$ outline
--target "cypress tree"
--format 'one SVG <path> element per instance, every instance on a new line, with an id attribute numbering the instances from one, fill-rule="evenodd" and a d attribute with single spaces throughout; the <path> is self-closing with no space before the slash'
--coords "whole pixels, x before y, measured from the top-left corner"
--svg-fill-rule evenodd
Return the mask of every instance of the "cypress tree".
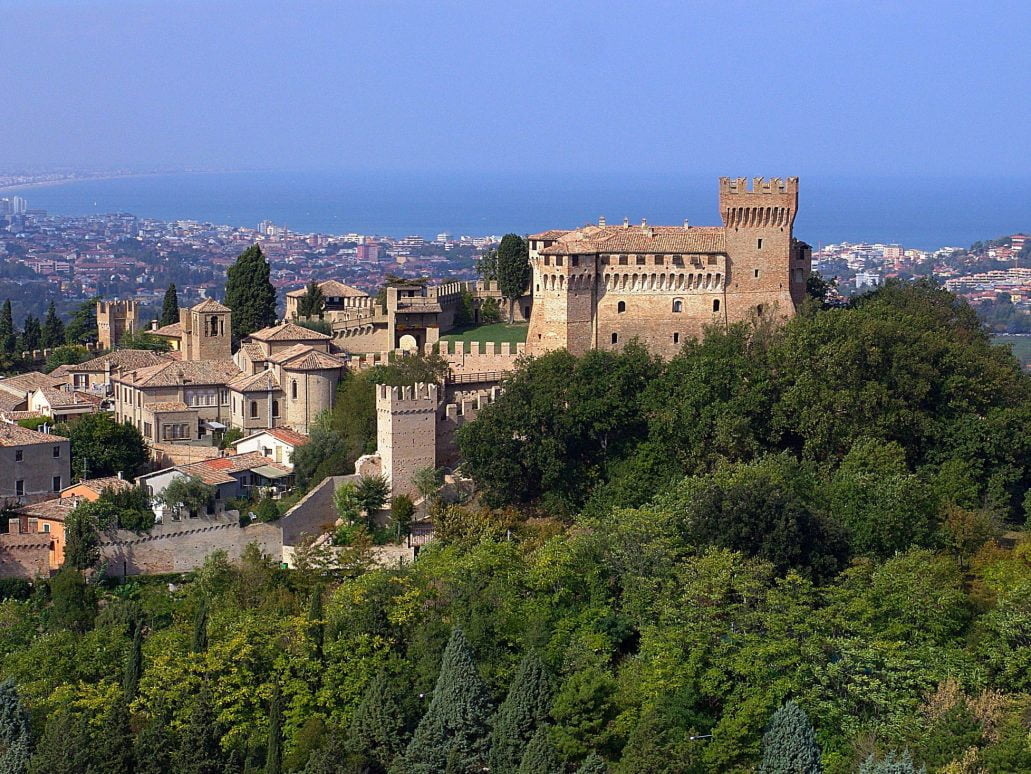
<path id="1" fill-rule="evenodd" d="M 502 239 L 497 251 L 497 271 L 498 287 L 503 297 L 509 301 L 509 323 L 513 321 L 514 300 L 520 297 L 526 290 L 531 278 L 531 270 L 528 258 L 528 247 L 526 241 L 516 234 L 506 234 Z"/>
<path id="2" fill-rule="evenodd" d="M 325 299 L 322 291 L 318 283 L 313 280 L 306 285 L 306 292 L 298 304 L 298 316 L 303 317 L 315 317 L 321 315 L 325 307 Z"/>
<path id="3" fill-rule="evenodd" d="M 132 646 L 127 659 L 123 683 L 125 701 L 128 705 L 135 699 L 142 674 L 142 622 L 137 621 L 134 628 Z"/>
<path id="4" fill-rule="evenodd" d="M 134 753 L 135 763 L 135 774 L 168 774 L 172 765 L 171 752 L 173 748 L 173 741 L 163 717 L 154 716 L 144 725 L 136 737 Z"/>
<path id="5" fill-rule="evenodd" d="M 173 324 L 179 322 L 179 307 L 176 284 L 170 284 L 165 293 L 163 299 L 161 315 L 159 319 L 159 325 L 164 326 Z"/>
<path id="6" fill-rule="evenodd" d="M 16 350 L 17 338 L 13 317 L 12 307 L 10 299 L 6 299 L 0 311 L 0 354 L 11 355 L 15 354 Z"/>
<path id="7" fill-rule="evenodd" d="M 419 724 L 405 754 L 405 770 L 410 774 L 436 774 L 447 769 L 463 772 L 482 769 L 487 761 L 491 704 L 487 689 L 477 670 L 468 642 L 461 629 L 455 627 L 444 653 L 440 671 L 429 708 Z"/>
<path id="8" fill-rule="evenodd" d="M 859 774 L 926 774 L 926 768 L 922 766 L 917 768 L 912 761 L 909 751 L 907 750 L 900 753 L 890 752 L 880 761 L 875 760 L 873 753 L 860 767 Z"/>
<path id="9" fill-rule="evenodd" d="M 25 774 L 28 766 L 31 752 L 31 737 L 28 716 L 21 702 L 12 680 L 9 679 L 0 684 L 0 774 Z"/>
<path id="10" fill-rule="evenodd" d="M 62 706 L 48 717 L 43 734 L 38 743 L 29 765 L 29 774 L 81 774 L 89 769 L 89 747 L 92 740 L 85 719 L 66 706 Z"/>
<path id="11" fill-rule="evenodd" d="M 30 352 L 41 348 L 42 334 L 42 330 L 39 320 L 30 314 L 25 317 L 20 346 L 20 350 Z"/>
<path id="12" fill-rule="evenodd" d="M 379 673 L 368 683 L 361 702 L 355 713 L 350 729 L 349 740 L 351 748 L 364 757 L 376 761 L 384 770 L 388 769 L 395 758 L 403 751 L 405 734 L 404 713 L 397 694 L 385 674 Z"/>
<path id="13" fill-rule="evenodd" d="M 207 649 L 207 622 L 208 612 L 206 599 L 202 599 L 195 615 L 193 636 L 191 647 L 192 652 L 197 653 L 204 653 Z"/>
<path id="14" fill-rule="evenodd" d="M 576 774 L 607 774 L 608 770 L 604 760 L 596 752 L 591 752 L 585 759 L 579 768 L 577 769 Z"/>
<path id="15" fill-rule="evenodd" d="M 324 660 L 325 621 L 321 586 L 316 586 L 312 593 L 308 615 L 309 629 L 309 636 L 312 642 L 313 658 L 321 664 Z"/>
<path id="16" fill-rule="evenodd" d="M 99 734 L 90 734 L 87 744 L 89 761 L 88 774 L 130 774 L 134 771 L 133 760 L 133 739 L 130 726 L 130 715 L 126 701 L 118 701 L 103 714 L 101 730 Z"/>
<path id="17" fill-rule="evenodd" d="M 51 300 L 48 306 L 45 318 L 43 322 L 41 334 L 41 344 L 44 349 L 56 347 L 64 344 L 66 339 L 64 325 L 57 314 L 53 300 Z"/>
<path id="18" fill-rule="evenodd" d="M 550 739 L 546 726 L 540 726 L 537 730 L 525 751 L 518 769 L 518 774 L 563 774 L 564 768 Z"/>
<path id="19" fill-rule="evenodd" d="M 283 716 L 280 687 L 276 682 L 273 687 L 273 693 L 270 703 L 268 739 L 265 770 L 267 774 L 282 774 L 282 730 Z"/>
<path id="20" fill-rule="evenodd" d="M 228 269 L 225 298 L 225 303 L 232 311 L 232 331 L 234 340 L 238 341 L 256 330 L 273 325 L 276 320 L 276 293 L 270 281 L 270 267 L 259 247 L 256 243 L 240 254 L 233 265 Z"/>
<path id="21" fill-rule="evenodd" d="M 88 342 L 96 342 L 98 338 L 98 328 L 96 314 L 96 305 L 98 299 L 95 297 L 81 303 L 77 308 L 66 330 L 67 344 L 84 344 Z"/>
<path id="22" fill-rule="evenodd" d="M 793 701 L 788 701 L 774 713 L 763 737 L 763 757 L 759 770 L 760 774 L 819 774 L 823 771 L 820 758 L 821 752 L 816 740 L 813 728 L 804 710 Z"/>
<path id="23" fill-rule="evenodd" d="M 536 652 L 530 651 L 523 658 L 511 682 L 509 690 L 494 719 L 489 763 L 491 771 L 500 774 L 511 774 L 518 769 L 527 744 L 533 737 L 536 729 L 547 721 L 551 700 L 551 690 L 547 674 Z"/>
<path id="24" fill-rule="evenodd" d="M 225 763 L 219 742 L 219 735 L 216 729 L 216 718 L 209 690 L 205 685 L 195 698 L 185 725 L 178 735 L 178 745 L 172 756 L 172 769 L 178 774 L 221 774 Z"/>

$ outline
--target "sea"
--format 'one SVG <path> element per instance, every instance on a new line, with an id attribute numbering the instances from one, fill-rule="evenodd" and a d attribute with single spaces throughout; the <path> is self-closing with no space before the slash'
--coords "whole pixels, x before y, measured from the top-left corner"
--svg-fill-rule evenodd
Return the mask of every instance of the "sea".
<path id="1" fill-rule="evenodd" d="M 186 219 L 252 228 L 265 219 L 302 233 L 434 236 L 439 233 L 476 236 L 513 232 L 524 234 L 551 228 L 569 228 L 606 218 L 610 225 L 629 217 L 630 223 L 718 225 L 718 182 L 715 176 L 692 174 L 656 176 L 649 175 L 353 173 L 329 171 L 246 171 L 238 172 L 194 172 L 83 180 L 20 189 L 29 206 L 65 216 L 125 212 L 141 217 L 168 220 Z M 947 178 L 802 176 L 795 234 L 815 247 L 836 242 L 882 242 L 922 249 L 968 245 L 976 241 L 1031 230 L 1031 178 Z"/>

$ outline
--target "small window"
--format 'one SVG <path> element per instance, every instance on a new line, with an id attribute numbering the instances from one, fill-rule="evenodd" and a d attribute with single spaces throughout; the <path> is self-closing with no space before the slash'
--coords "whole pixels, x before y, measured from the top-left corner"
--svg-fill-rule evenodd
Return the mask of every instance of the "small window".
<path id="1" fill-rule="evenodd" d="M 291 380 L 291 396 L 292 400 L 297 400 L 298 396 L 298 388 L 296 380 Z"/>
<path id="2" fill-rule="evenodd" d="M 763 245 L 763 239 L 758 237 L 757 242 L 757 249 L 762 249 Z"/>
<path id="3" fill-rule="evenodd" d="M 626 255 L 620 255 L 618 259 L 618 264 L 621 265 L 628 265 L 628 256 Z"/>
<path id="4" fill-rule="evenodd" d="M 663 260 L 663 256 L 661 255 L 655 255 L 654 258 L 654 264 L 657 265 L 663 265 L 664 261 Z"/>
<path id="5" fill-rule="evenodd" d="M 683 266 L 683 255 L 673 255 L 672 260 L 673 265 L 679 266 Z"/>
<path id="6" fill-rule="evenodd" d="M 272 417 L 279 417 L 279 401 L 274 399 L 272 402 Z"/>
<path id="7" fill-rule="evenodd" d="M 19 449 L 15 451 L 15 461 L 18 462 L 23 461 L 23 450 Z"/>
<path id="8" fill-rule="evenodd" d="M 680 334 L 679 332 L 675 332 L 674 334 L 673 332 L 673 343 L 677 345 L 680 341 Z"/>
<path id="9" fill-rule="evenodd" d="M 714 299 L 713 302 L 713 312 L 719 312 L 720 310 L 720 300 L 718 299 Z"/>
<path id="10" fill-rule="evenodd" d="M 24 496 L 25 492 L 24 480 L 17 480 L 15 483 L 15 494 L 18 496 Z"/>
<path id="11" fill-rule="evenodd" d="M 43 526 L 43 532 L 46 533 L 50 533 L 51 529 L 50 530 L 51 525 L 48 523 L 44 523 Z"/>
<path id="12" fill-rule="evenodd" d="M 54 476 L 52 480 L 52 491 L 56 492 L 60 492 L 62 485 L 62 476 Z"/>
<path id="13" fill-rule="evenodd" d="M 636 264 L 639 265 L 645 265 L 646 263 L 646 256 L 642 255 L 638 255 L 637 257 L 636 255 Z"/>
<path id="14" fill-rule="evenodd" d="M 60 457 L 60 446 L 54 446 L 52 449 L 52 455 L 55 459 Z"/>
<path id="15" fill-rule="evenodd" d="M 624 313 L 626 310 L 626 301 L 619 301 L 617 304 L 617 313 Z"/>
<path id="16" fill-rule="evenodd" d="M 618 343 L 618 334 L 614 332 L 611 335 L 611 343 L 614 344 Z"/>
<path id="17" fill-rule="evenodd" d="M 250 401 L 250 418 L 258 418 L 258 405 L 256 401 Z"/>
<path id="18" fill-rule="evenodd" d="M 763 305 L 759 304 L 756 308 L 757 314 L 760 316 L 762 316 L 764 309 Z"/>
<path id="19" fill-rule="evenodd" d="M 570 259 L 570 266 L 573 267 L 578 267 L 579 260 L 579 256 L 571 256 Z"/>
<path id="20" fill-rule="evenodd" d="M 550 266 L 550 256 L 545 255 L 547 256 L 544 256 L 543 262 L 545 266 Z"/>
<path id="21" fill-rule="evenodd" d="M 681 313 L 683 310 L 683 303 L 682 299 L 674 299 L 672 303 L 672 313 Z"/>
<path id="22" fill-rule="evenodd" d="M 562 256 L 556 256 L 555 263 L 556 267 L 560 267 L 564 265 L 564 260 Z"/>
<path id="23" fill-rule="evenodd" d="M 754 271 L 754 278 L 758 278 L 760 274 L 760 270 L 757 268 L 755 268 Z"/>
<path id="24" fill-rule="evenodd" d="M 715 255 L 711 255 L 707 257 L 707 261 L 708 265 L 716 265 L 717 261 L 717 259 Z"/>

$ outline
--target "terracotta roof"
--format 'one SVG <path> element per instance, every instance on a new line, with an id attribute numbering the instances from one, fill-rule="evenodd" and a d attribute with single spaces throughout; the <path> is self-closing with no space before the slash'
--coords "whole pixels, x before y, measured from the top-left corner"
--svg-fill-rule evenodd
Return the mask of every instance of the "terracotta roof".
<path id="1" fill-rule="evenodd" d="M 539 252 L 545 255 L 587 254 L 602 253 L 717 253 L 726 251 L 724 227 L 640 226 L 587 226 L 575 231 L 566 232 L 552 245 Z"/>
<path id="2" fill-rule="evenodd" d="M 274 374 L 269 370 L 265 370 L 251 375 L 242 375 L 232 380 L 228 385 L 230 389 L 241 392 L 252 391 L 261 391 L 278 390 L 280 385 Z"/>
<path id="3" fill-rule="evenodd" d="M 181 338 L 183 334 L 183 330 L 180 322 L 176 322 L 171 324 L 160 327 L 154 330 L 143 331 L 152 335 L 167 337 Z"/>
<path id="4" fill-rule="evenodd" d="M 31 517 L 63 522 L 66 518 L 77 506 L 83 502 L 83 497 L 63 497 L 22 506 L 15 509 L 15 513 Z"/>
<path id="5" fill-rule="evenodd" d="M 358 289 L 335 280 L 328 280 L 317 283 L 325 297 L 368 297 L 368 294 Z M 307 293 L 307 288 L 305 287 L 287 292 L 287 297 L 296 298 L 304 297 Z"/>
<path id="6" fill-rule="evenodd" d="M 237 440 L 232 444 L 235 446 L 246 440 L 262 435 L 268 434 L 281 441 L 296 447 L 306 444 L 309 440 L 308 436 L 293 430 L 287 427 L 276 427 L 274 428 L 260 430 Z"/>
<path id="7" fill-rule="evenodd" d="M 527 239 L 540 240 L 553 240 L 559 238 L 570 232 L 569 230 L 554 229 L 530 235 Z"/>
<path id="8" fill-rule="evenodd" d="M 232 360 L 203 360 L 199 361 L 169 361 L 147 368 L 120 373 L 112 380 L 140 387 L 174 386 L 181 384 L 206 385 L 223 385 L 240 374 L 240 370 Z"/>
<path id="9" fill-rule="evenodd" d="M 21 396 L 5 391 L 0 391 L 0 412 L 9 412 L 17 410 L 17 407 L 24 404 L 26 400 L 25 397 Z"/>
<path id="10" fill-rule="evenodd" d="M 191 311 L 206 313 L 209 312 L 230 312 L 231 310 L 226 306 L 213 299 L 208 298 L 191 308 Z"/>
<path id="11" fill-rule="evenodd" d="M 278 325 L 270 327 L 251 333 L 248 338 L 264 341 L 305 341 L 328 340 L 332 337 L 323 333 L 309 329 L 291 322 L 285 322 Z"/>
<path id="12" fill-rule="evenodd" d="M 7 447 L 48 444 L 54 444 L 69 441 L 65 437 L 47 434 L 21 427 L 20 425 L 0 421 L 0 446 Z"/>
<path id="13" fill-rule="evenodd" d="M 53 369 L 48 375 L 52 378 L 61 380 L 63 384 L 68 384 L 70 373 L 76 367 L 68 364 L 62 364 Z"/>
<path id="14" fill-rule="evenodd" d="M 143 368 L 170 361 L 167 354 L 148 350 L 128 349 L 120 349 L 105 354 L 79 364 L 67 367 L 73 372 L 105 372 L 109 363 L 113 369 L 127 370 Z"/>
<path id="15" fill-rule="evenodd" d="M 85 479 L 73 485 L 62 490 L 62 494 L 70 489 L 81 486 L 85 487 L 98 494 L 108 489 L 115 490 L 130 489 L 136 485 L 131 480 L 114 476 L 109 476 L 90 479 Z"/>
<path id="16" fill-rule="evenodd" d="M 154 414 L 161 413 L 190 411 L 190 407 L 186 403 L 179 401 L 161 401 L 157 402 L 150 402 L 143 405 Z"/>
<path id="17" fill-rule="evenodd" d="M 306 352 L 299 353 L 286 360 L 281 361 L 282 369 L 287 370 L 303 371 L 314 370 L 322 370 L 342 368 L 346 366 L 346 361 L 334 355 L 322 351 L 309 348 Z"/>
<path id="18" fill-rule="evenodd" d="M 57 387 L 65 383 L 62 379 L 52 377 L 38 371 L 32 371 L 0 380 L 0 389 L 13 393 L 22 394 L 25 398 L 29 392 L 45 387 L 50 388 Z"/>
<path id="19" fill-rule="evenodd" d="M 250 342 L 246 341 L 241 344 L 241 350 L 244 352 L 251 363 L 257 363 L 264 362 L 267 358 L 263 349 L 260 345 L 255 342 Z"/>
<path id="20" fill-rule="evenodd" d="M 257 452 L 250 452 L 231 456 L 212 459 L 175 467 L 175 469 L 185 474 L 198 477 L 205 483 L 212 485 L 234 482 L 235 478 L 231 474 L 245 471 L 264 466 L 270 466 L 288 473 L 293 473 L 291 468 L 275 462 Z"/>
<path id="21" fill-rule="evenodd" d="M 96 406 L 99 401 L 87 400 L 83 397 L 84 393 L 78 392 L 71 392 L 49 388 L 43 388 L 35 392 L 41 393 L 44 398 L 51 409 L 69 408 L 73 408 L 85 406 Z"/>

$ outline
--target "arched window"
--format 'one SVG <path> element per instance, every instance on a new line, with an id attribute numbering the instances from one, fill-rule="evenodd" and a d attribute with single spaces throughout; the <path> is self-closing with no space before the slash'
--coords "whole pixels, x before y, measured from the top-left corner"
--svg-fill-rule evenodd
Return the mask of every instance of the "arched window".
<path id="1" fill-rule="evenodd" d="M 683 300 L 678 298 L 673 300 L 672 305 L 672 313 L 681 313 L 683 310 Z"/>
<path id="2" fill-rule="evenodd" d="M 713 312 L 719 312 L 720 310 L 720 300 L 718 299 L 714 299 L 713 302 Z"/>
<path id="3" fill-rule="evenodd" d="M 611 343 L 614 344 L 618 343 L 618 335 L 615 331 L 611 335 Z"/>
<path id="4" fill-rule="evenodd" d="M 619 301 L 617 305 L 617 313 L 624 313 L 626 310 L 626 305 L 625 301 Z"/>
<path id="5" fill-rule="evenodd" d="M 764 309 L 764 308 L 762 304 L 758 304 L 756 308 L 757 314 L 758 316 L 762 316 Z"/>
<path id="6" fill-rule="evenodd" d="M 279 417 L 279 401 L 274 399 L 272 402 L 272 417 Z"/>
<path id="7" fill-rule="evenodd" d="M 209 323 L 210 327 L 209 336 L 218 336 L 218 316 L 212 315 L 209 319 Z"/>
<path id="8" fill-rule="evenodd" d="M 291 396 L 292 400 L 297 400 L 298 394 L 297 380 L 291 380 Z"/>
<path id="9" fill-rule="evenodd" d="M 255 401 L 250 401 L 250 418 L 258 418 L 258 403 Z"/>

